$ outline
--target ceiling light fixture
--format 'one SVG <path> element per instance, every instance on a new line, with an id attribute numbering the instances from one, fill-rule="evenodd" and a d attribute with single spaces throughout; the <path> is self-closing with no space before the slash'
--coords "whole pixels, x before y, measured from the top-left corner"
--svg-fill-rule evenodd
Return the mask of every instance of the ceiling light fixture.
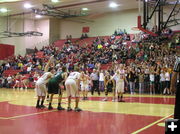
<path id="1" fill-rule="evenodd" d="M 55 3 L 59 2 L 59 0 L 51 0 L 51 2 Z"/>
<path id="2" fill-rule="evenodd" d="M 19 0 L 0 0 L 0 3 L 7 2 L 12 2 L 21 1 Z"/>
<path id="3" fill-rule="evenodd" d="M 8 11 L 6 8 L 0 8 L 0 12 L 5 13 Z"/>
<path id="4" fill-rule="evenodd" d="M 40 15 L 35 15 L 35 18 L 42 18 L 42 16 Z"/>
<path id="5" fill-rule="evenodd" d="M 83 11 L 88 11 L 90 9 L 86 8 L 82 8 Z"/>
<path id="6" fill-rule="evenodd" d="M 24 6 L 24 8 L 29 9 L 33 7 L 30 3 L 25 3 Z"/>
<path id="7" fill-rule="evenodd" d="M 109 7 L 114 8 L 118 7 L 118 5 L 114 2 L 113 2 L 109 4 Z"/>

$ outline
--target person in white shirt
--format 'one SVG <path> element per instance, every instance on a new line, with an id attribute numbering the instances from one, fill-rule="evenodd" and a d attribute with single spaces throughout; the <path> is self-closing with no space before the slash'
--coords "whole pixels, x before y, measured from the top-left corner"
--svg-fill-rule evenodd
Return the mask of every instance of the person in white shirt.
<path id="1" fill-rule="evenodd" d="M 12 77 L 9 75 L 7 78 L 7 88 L 10 88 L 12 81 Z"/>
<path id="2" fill-rule="evenodd" d="M 80 80 L 81 80 L 81 90 L 83 93 L 83 100 L 87 100 L 88 98 L 87 97 L 89 88 L 89 84 L 90 78 L 87 74 L 85 74 L 83 70 L 81 73 L 81 77 L 82 76 Z"/>
<path id="3" fill-rule="evenodd" d="M 101 70 L 99 76 L 99 89 L 100 91 L 104 91 L 104 78 L 105 80 L 104 72 L 105 71 Z"/>
<path id="4" fill-rule="evenodd" d="M 124 84 L 125 80 L 127 82 L 124 71 L 125 70 L 121 69 L 119 71 L 118 69 L 112 78 L 113 79 L 115 79 L 116 85 L 116 89 L 115 89 L 118 96 L 118 102 L 124 102 L 124 100 L 122 100 L 125 86 L 124 87 L 125 83 Z"/>
<path id="5" fill-rule="evenodd" d="M 5 68 L 6 66 L 6 70 L 10 68 L 10 64 L 8 63 L 6 63 Z"/>
<path id="6" fill-rule="evenodd" d="M 73 109 L 77 112 L 81 111 L 83 110 L 78 107 L 79 101 L 79 94 L 80 86 L 81 74 L 79 73 L 79 69 L 77 66 L 76 70 L 70 73 L 65 82 L 66 91 L 68 99 L 68 106 L 67 111 L 72 111 L 71 104 L 71 97 L 75 97 L 75 109 Z"/>
<path id="7" fill-rule="evenodd" d="M 30 73 L 32 68 L 31 69 L 31 65 L 30 64 L 27 68 L 27 72 Z"/>
<path id="8" fill-rule="evenodd" d="M 160 79 L 160 92 L 162 95 L 165 88 L 165 73 L 163 69 L 161 70 Z"/>
<path id="9" fill-rule="evenodd" d="M 165 75 L 165 85 L 166 85 L 164 90 L 163 92 L 164 96 L 166 93 L 169 94 L 170 94 L 170 74 L 166 68 Z"/>
<path id="10" fill-rule="evenodd" d="M 51 79 L 53 76 L 54 70 L 53 68 L 49 68 L 50 65 L 53 59 L 53 56 L 51 56 L 48 62 L 45 67 L 44 72 L 45 72 L 37 81 L 35 86 L 37 97 L 38 95 L 37 101 L 36 108 L 45 108 L 45 106 L 43 105 L 45 98 L 47 90 L 46 85 L 48 83 L 49 79 Z M 39 104 L 40 102 L 41 99 L 41 105 Z"/>
<path id="11" fill-rule="evenodd" d="M 150 94 L 154 94 L 153 93 L 155 94 L 154 81 L 155 83 L 155 76 L 154 72 L 155 74 L 154 69 L 152 69 L 150 73 Z"/>
<path id="12" fill-rule="evenodd" d="M 37 81 L 40 77 L 40 75 L 36 72 L 35 72 L 33 77 L 32 75 L 33 81 L 34 86 L 35 85 Z M 36 89 L 36 87 L 34 88 L 35 94 L 34 98 L 38 97 L 37 96 Z"/>

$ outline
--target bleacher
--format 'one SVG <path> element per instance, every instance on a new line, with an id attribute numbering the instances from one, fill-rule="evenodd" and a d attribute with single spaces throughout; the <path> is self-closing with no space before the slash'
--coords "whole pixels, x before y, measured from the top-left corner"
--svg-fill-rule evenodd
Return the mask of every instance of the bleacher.
<path id="1" fill-rule="evenodd" d="M 76 38 L 71 39 L 72 44 L 73 43 L 77 43 L 81 46 L 85 44 L 90 45 L 92 45 L 92 43 L 97 37 L 89 37 L 84 39 Z M 67 40 L 68 39 L 63 39 L 59 40 L 55 42 L 54 43 L 55 46 L 61 49 L 62 49 L 63 46 Z M 107 40 L 111 37 L 109 36 L 98 36 L 99 38 L 103 38 L 103 39 Z M 130 34 L 130 40 L 132 40 L 134 38 L 134 34 Z M 120 39 L 122 37 L 120 36 L 116 36 L 116 39 Z M 127 44 L 130 44 L 131 42 L 131 41 L 127 41 Z"/>
<path id="2" fill-rule="evenodd" d="M 3 76 L 7 76 L 6 77 L 9 75 L 13 76 L 14 75 L 22 71 L 23 70 L 15 70 L 9 69 L 11 70 L 6 70 L 3 72 Z"/>
<path id="3" fill-rule="evenodd" d="M 59 40 L 55 42 L 54 43 L 55 46 L 61 49 L 63 48 L 63 46 L 67 40 L 68 39 L 63 39 Z M 70 40 L 72 41 L 70 42 L 74 42 L 73 43 L 77 41 L 77 40 L 81 40 L 78 38 L 74 38 Z"/>
<path id="4" fill-rule="evenodd" d="M 81 46 L 85 45 L 85 44 L 89 46 L 93 44 L 93 42 L 97 37 L 89 37 L 87 38 L 82 39 L 78 38 L 75 38 L 71 39 L 72 44 L 73 43 L 77 43 Z M 62 40 L 57 40 L 59 41 L 54 42 L 54 45 L 60 49 L 62 49 L 64 45 L 67 40 L 68 39 L 60 39 Z M 108 64 L 103 64 L 101 67 L 101 69 L 105 70 L 111 67 L 112 63 L 106 63 Z M 97 36 L 102 39 L 103 39 L 107 41 L 109 39 L 110 39 L 111 36 Z M 130 40 L 132 40 L 134 38 L 134 34 L 130 34 Z M 126 42 L 128 47 L 131 43 L 131 41 L 127 41 Z M 116 36 L 116 39 L 120 39 L 122 37 L 120 36 Z"/>
<path id="5" fill-rule="evenodd" d="M 85 44 L 89 46 L 93 44 L 93 41 L 98 37 L 88 37 L 90 38 L 86 38 L 82 39 L 78 38 L 71 39 L 72 44 L 73 43 L 76 43 L 80 45 L 81 46 L 83 46 Z M 7 77 L 8 75 L 12 75 L 11 76 L 16 74 L 22 71 L 23 70 L 15 70 L 9 69 L 11 70 L 5 70 L 3 73 L 3 75 Z M 54 41 L 54 45 L 60 49 L 62 49 L 64 45 L 67 40 L 65 39 L 61 39 L 63 40 L 59 40 L 55 42 Z M 112 62 L 110 62 L 106 64 L 102 64 L 101 67 L 102 70 L 106 70 L 110 68 L 111 68 L 112 64 Z M 39 52 L 37 52 L 36 56 L 40 58 L 43 58 L 44 57 L 44 53 L 41 51 Z M 104 39 L 106 41 L 111 37 L 109 36 L 99 36 L 99 38 Z M 35 86 L 31 83 L 29 83 L 28 87 L 31 88 L 32 88 Z M 126 41 L 128 47 L 131 44 L 133 43 L 130 41 Z M 130 39 L 131 41 L 134 37 L 134 34 L 130 34 Z M 133 61 L 130 59 L 125 62 L 128 64 L 129 64 Z M 26 74 L 24 79 L 28 79 L 29 78 L 29 74 Z M 120 36 L 116 36 L 116 39 L 120 39 L 122 37 Z M 180 32 L 176 32 L 176 34 L 178 33 Z M 120 60 L 117 61 L 120 62 Z"/>

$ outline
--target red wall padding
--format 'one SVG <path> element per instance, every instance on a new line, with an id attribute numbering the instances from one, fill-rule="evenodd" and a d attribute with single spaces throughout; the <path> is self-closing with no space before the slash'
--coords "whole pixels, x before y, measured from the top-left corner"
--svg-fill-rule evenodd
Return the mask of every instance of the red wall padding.
<path id="1" fill-rule="evenodd" d="M 1 44 L 0 45 L 0 60 L 4 60 L 6 58 L 10 56 L 13 56 L 14 54 L 14 49 L 15 49 L 13 45 Z"/>

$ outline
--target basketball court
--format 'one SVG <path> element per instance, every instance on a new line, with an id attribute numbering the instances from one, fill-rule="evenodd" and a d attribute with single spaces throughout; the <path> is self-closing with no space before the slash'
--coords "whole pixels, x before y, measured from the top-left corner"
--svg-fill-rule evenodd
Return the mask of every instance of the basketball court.
<path id="1" fill-rule="evenodd" d="M 0 126 L 1 134 L 18 134 L 22 133 L 27 134 L 51 134 L 55 133 L 72 134 L 74 133 L 79 134 L 83 134 L 85 133 L 90 134 L 94 133 L 95 134 L 112 134 L 117 133 L 128 134 L 130 133 L 135 134 L 139 134 L 165 133 L 165 124 L 164 120 L 172 117 L 174 109 L 174 96 L 153 95 L 133 95 L 125 94 L 125 102 L 111 102 L 111 98 L 110 96 L 106 102 L 102 101 L 103 95 L 100 97 L 96 95 L 92 97 L 90 95 L 89 100 L 80 102 L 80 107 L 84 110 L 81 112 L 56 111 L 57 101 L 55 97 L 53 104 L 54 110 L 41 109 L 37 109 L 33 106 L 36 102 L 36 98 L 34 98 L 34 94 L 35 94 L 33 90 L 23 91 L 14 91 L 10 89 L 0 89 Z M 67 100 L 64 96 L 62 106 L 67 108 Z"/>
<path id="2" fill-rule="evenodd" d="M 175 87 L 177 81 L 173 73 L 179 74 L 178 48 L 180 48 L 180 0 L 0 0 L 0 109 L 0 134 L 165 134 L 165 123 L 166 119 L 174 118 L 175 98 Z M 60 89 L 65 88 L 75 95 L 63 91 L 62 104 L 58 100 L 58 93 L 60 93 Z M 68 97 L 77 96 L 72 99 L 72 111 L 68 111 Z M 47 87 L 50 98 L 54 95 L 52 103 L 53 110 L 51 110 L 51 101 L 47 101 L 46 89 Z M 69 79 L 74 82 L 68 85 L 66 81 L 73 71 L 75 75 Z M 80 101 L 78 107 L 78 93 L 80 89 Z M 166 122 L 167 132 L 172 131 Z M 57 93 L 49 91 L 55 89 Z M 34 89 L 40 92 L 36 94 Z M 116 98 L 115 103 L 111 100 Z M 85 95 L 88 90 L 88 96 Z M 56 109 L 59 104 L 59 110 Z"/>

